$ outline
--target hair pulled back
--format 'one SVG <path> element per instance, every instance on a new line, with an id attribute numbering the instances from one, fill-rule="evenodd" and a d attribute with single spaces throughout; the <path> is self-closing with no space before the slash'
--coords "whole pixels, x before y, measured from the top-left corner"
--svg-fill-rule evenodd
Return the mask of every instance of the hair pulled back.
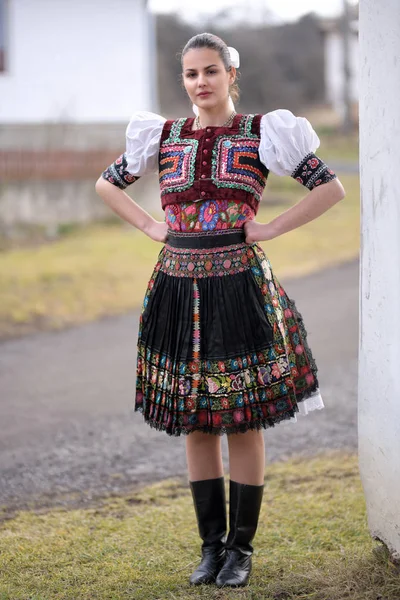
<path id="1" fill-rule="evenodd" d="M 231 71 L 232 65 L 230 54 L 227 44 L 219 37 L 210 33 L 205 32 L 196 35 L 189 39 L 189 40 L 184 47 L 181 54 L 181 63 L 183 63 L 183 58 L 189 50 L 205 48 L 215 50 L 219 55 L 227 72 Z M 236 80 L 230 87 L 230 94 L 234 103 L 238 102 L 239 96 L 239 88 Z"/>

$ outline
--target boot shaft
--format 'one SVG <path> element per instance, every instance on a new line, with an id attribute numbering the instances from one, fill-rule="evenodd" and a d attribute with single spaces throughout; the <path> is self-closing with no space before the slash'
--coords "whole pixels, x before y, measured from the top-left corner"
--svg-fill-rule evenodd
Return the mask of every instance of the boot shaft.
<path id="1" fill-rule="evenodd" d="M 203 548 L 224 543 L 227 529 L 227 515 L 224 476 L 219 478 L 194 481 L 189 482 L 193 500 L 198 526 L 200 536 L 203 541 Z"/>
<path id="2" fill-rule="evenodd" d="M 257 530 L 264 489 L 264 484 L 260 485 L 253 485 L 240 483 L 230 480 L 229 517 L 229 521 L 230 529 L 226 545 L 227 548 L 236 548 L 242 552 L 250 555 L 253 551 L 251 543 Z"/>

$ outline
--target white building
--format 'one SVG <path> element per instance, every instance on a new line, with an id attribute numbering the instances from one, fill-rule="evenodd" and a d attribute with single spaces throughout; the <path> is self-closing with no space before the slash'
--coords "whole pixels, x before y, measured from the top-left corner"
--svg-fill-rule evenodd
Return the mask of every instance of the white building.
<path id="1" fill-rule="evenodd" d="M 23 123 L 63 123 L 126 122 L 135 110 L 153 110 L 157 107 L 155 90 L 156 72 L 154 61 L 155 47 L 152 17 L 145 0 L 0 0 L 0 47 L 3 55 L 0 61 L 0 124 Z"/>
<path id="2" fill-rule="evenodd" d="M 144 0 L 0 0 L 0 180 L 4 185 L 0 186 L 0 231 L 12 232 L 14 228 L 44 226 L 52 232 L 62 223 L 87 222 L 109 216 L 111 211 L 99 199 L 94 190 L 94 182 L 106 166 L 123 151 L 125 144 L 125 128 L 132 114 L 138 110 L 157 110 L 154 20 Z M 141 200 L 140 186 L 136 186 L 134 196 Z"/>
<path id="3" fill-rule="evenodd" d="M 324 40 L 325 72 L 325 94 L 327 104 L 332 107 L 339 117 L 343 118 L 345 109 L 344 100 L 344 88 L 345 82 L 343 37 L 340 19 L 332 19 L 322 19 L 320 25 Z M 349 50 L 350 90 L 350 99 L 353 107 L 357 107 L 359 95 L 358 32 L 358 8 L 353 8 L 350 23 Z"/>

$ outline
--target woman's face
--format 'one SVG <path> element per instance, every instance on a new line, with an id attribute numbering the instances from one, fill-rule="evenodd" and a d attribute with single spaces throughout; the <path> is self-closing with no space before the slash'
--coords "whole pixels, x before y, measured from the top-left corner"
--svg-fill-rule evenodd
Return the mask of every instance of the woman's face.
<path id="1" fill-rule="evenodd" d="M 183 82 L 187 93 L 191 101 L 201 109 L 212 109 L 224 104 L 227 102 L 229 95 L 229 86 L 234 82 L 236 71 L 233 66 L 231 71 L 227 72 L 218 52 L 214 50 L 206 48 L 199 49 L 191 49 L 184 55 L 182 64 L 183 70 Z"/>

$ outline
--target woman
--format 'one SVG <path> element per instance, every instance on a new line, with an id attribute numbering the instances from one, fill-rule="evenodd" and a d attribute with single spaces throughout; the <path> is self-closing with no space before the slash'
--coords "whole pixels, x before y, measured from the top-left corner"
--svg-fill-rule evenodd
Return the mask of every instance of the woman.
<path id="1" fill-rule="evenodd" d="M 95 189 L 112 210 L 154 240 L 164 243 L 146 292 L 139 324 L 135 410 L 142 412 L 147 423 L 171 435 L 186 434 L 186 449 L 189 479 L 202 545 L 202 562 L 189 579 L 192 584 L 216 582 L 217 586 L 242 586 L 248 582 L 253 550 L 252 542 L 257 527 L 264 486 L 265 453 L 262 429 L 283 421 L 296 421 L 296 414 L 323 407 L 316 376 L 317 369 L 308 345 L 301 315 L 276 278 L 258 242 L 272 239 L 316 218 L 345 196 L 343 188 L 335 175 L 314 153 L 320 142 L 308 121 L 282 109 L 262 115 L 237 115 L 231 99 L 237 92 L 235 81 L 239 55 L 216 36 L 206 33 L 192 37 L 182 51 L 183 84 L 198 116 L 170 121 L 151 113 L 136 113 L 128 126 L 126 152 L 101 175 Z M 269 171 L 282 175 L 290 175 L 310 190 L 303 200 L 267 224 L 254 220 Z M 165 211 L 165 222 L 157 222 L 122 191 L 141 176 L 159 170 L 162 207 Z M 228 537 L 223 467 L 219 434 L 228 434 L 230 471 L 229 528 Z"/>

